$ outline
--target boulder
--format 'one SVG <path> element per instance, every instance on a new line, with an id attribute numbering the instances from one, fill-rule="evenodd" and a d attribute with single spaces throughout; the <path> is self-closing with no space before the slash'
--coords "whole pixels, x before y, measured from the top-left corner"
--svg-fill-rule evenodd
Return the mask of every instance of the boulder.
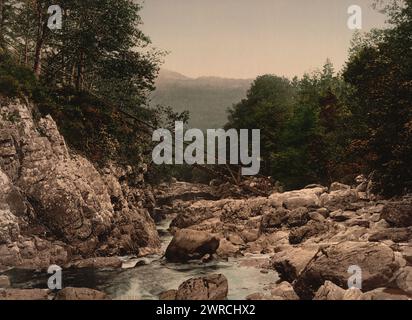
<path id="1" fill-rule="evenodd" d="M 224 300 L 227 298 L 228 290 L 228 281 L 223 275 L 219 274 L 215 274 L 213 275 L 209 275 L 205 277 L 202 277 L 190 279 L 181 284 L 178 289 L 176 295 L 176 300 L 207 300 L 211 301 Z"/>
<path id="2" fill-rule="evenodd" d="M 396 280 L 396 283 L 399 289 L 400 289 L 410 296 L 412 296 L 412 267 L 406 267 L 401 270 Z"/>
<path id="3" fill-rule="evenodd" d="M 378 300 L 376 301 L 392 300 L 396 301 L 403 300 L 411 300 L 408 296 L 401 292 L 393 292 L 395 291 L 390 289 L 384 288 L 377 288 L 377 289 L 364 293 L 362 297 L 361 296 L 361 300 Z"/>
<path id="4" fill-rule="evenodd" d="M 342 288 L 347 288 L 349 279 L 351 275 L 347 272 L 351 266 L 357 266 L 361 268 L 362 272 L 362 290 L 369 291 L 378 288 L 388 286 L 391 282 L 400 266 L 397 262 L 394 253 L 391 248 L 383 244 L 354 242 L 344 242 L 336 245 L 332 245 L 326 248 L 322 249 L 322 253 L 313 259 L 300 274 L 294 284 L 294 288 L 297 294 L 303 299 L 312 299 L 320 287 L 328 280 Z"/>
<path id="5" fill-rule="evenodd" d="M 291 283 L 298 277 L 301 272 L 311 260 L 315 257 L 318 252 L 319 248 L 316 246 L 294 247 L 290 246 L 286 246 L 283 250 L 276 253 L 272 256 L 271 261 L 272 266 L 279 274 L 280 279 L 287 282 Z"/>
<path id="6" fill-rule="evenodd" d="M 343 190 L 333 191 L 329 193 L 322 194 L 320 197 L 320 202 L 321 206 L 333 211 L 340 209 L 346 209 L 352 202 L 356 202 L 359 198 L 356 190 L 348 189 L 350 190 Z"/>
<path id="7" fill-rule="evenodd" d="M 357 216 L 356 212 L 352 211 L 346 211 L 339 209 L 341 210 L 338 210 L 331 212 L 329 216 L 330 216 L 331 219 L 337 222 L 343 222 L 357 217 Z"/>
<path id="8" fill-rule="evenodd" d="M 381 218 L 387 221 L 391 227 L 399 228 L 406 227 L 412 227 L 412 203 L 408 202 L 392 202 L 384 206 L 381 216 Z"/>
<path id="9" fill-rule="evenodd" d="M 412 227 L 408 228 L 393 228 L 385 229 L 372 233 L 369 238 L 369 241 L 374 242 L 378 242 L 388 240 L 390 240 L 396 243 L 406 242 L 410 242 L 412 239 Z"/>
<path id="10" fill-rule="evenodd" d="M 299 300 L 298 296 L 295 292 L 292 285 L 285 281 L 279 284 L 278 284 L 271 288 L 271 296 L 274 297 L 280 297 L 285 300 Z"/>
<path id="11" fill-rule="evenodd" d="M 55 298 L 55 300 L 63 300 L 78 301 L 83 300 L 87 301 L 96 300 L 106 300 L 108 299 L 106 294 L 102 292 L 95 290 L 87 288 L 76 288 L 68 287 L 63 289 L 58 292 Z"/>
<path id="12" fill-rule="evenodd" d="M 345 290 L 336 285 L 330 281 L 326 281 L 317 291 L 313 300 L 343 300 L 343 298 L 345 294 Z"/>
<path id="13" fill-rule="evenodd" d="M 187 229 L 183 229 L 177 231 L 173 239 L 169 245 L 166 251 L 165 255 L 167 259 L 172 262 L 185 262 L 194 259 L 199 259 L 208 254 L 210 255 L 215 254 L 219 246 L 220 242 L 218 238 L 211 234 L 206 232 Z"/>
<path id="14" fill-rule="evenodd" d="M 304 226 L 309 220 L 309 210 L 306 208 L 302 207 L 293 210 L 289 213 L 287 221 L 287 226 L 291 228 Z"/>
<path id="15" fill-rule="evenodd" d="M 240 251 L 239 246 L 234 245 L 233 243 L 225 239 L 221 239 L 220 242 L 220 244 L 216 252 L 216 253 L 219 257 L 226 258 L 236 256 L 239 252 Z"/>
<path id="16" fill-rule="evenodd" d="M 278 207 L 282 207 L 283 206 L 290 210 L 296 209 L 301 207 L 305 207 L 310 208 L 310 207 L 315 208 L 319 207 L 320 202 L 318 197 L 325 192 L 326 188 L 322 187 L 313 187 L 315 188 L 304 189 L 281 193 L 275 193 L 270 196 L 269 199 L 276 202 Z"/>
<path id="17" fill-rule="evenodd" d="M 291 231 L 289 235 L 289 242 L 294 245 L 299 244 L 307 240 L 312 237 L 315 237 L 321 235 L 325 233 L 329 230 L 329 224 L 326 222 L 318 222 L 314 220 L 310 220 L 308 224 L 302 227 L 296 228 L 292 230 Z"/>
<path id="18" fill-rule="evenodd" d="M 351 187 L 347 185 L 337 182 L 333 182 L 335 183 L 332 183 L 329 190 L 331 191 L 329 192 L 340 191 L 346 191 L 351 189 Z"/>
<path id="19" fill-rule="evenodd" d="M 289 213 L 289 211 L 283 208 L 272 208 L 264 212 L 264 214 L 262 218 L 261 227 L 261 232 L 264 233 L 272 233 L 276 231 L 278 229 L 287 221 Z"/>

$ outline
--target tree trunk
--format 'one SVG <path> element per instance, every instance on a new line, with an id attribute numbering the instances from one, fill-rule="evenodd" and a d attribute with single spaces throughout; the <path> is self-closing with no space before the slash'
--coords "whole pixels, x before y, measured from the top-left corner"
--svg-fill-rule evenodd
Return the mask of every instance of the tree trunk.
<path id="1" fill-rule="evenodd" d="M 40 1 L 38 1 L 37 4 L 37 15 L 38 19 L 37 24 L 37 35 L 35 52 L 34 59 L 34 65 L 33 69 L 35 74 L 37 78 L 39 78 L 41 74 L 42 58 L 42 52 L 48 27 L 47 26 L 47 19 L 45 19 Z"/>
<path id="2" fill-rule="evenodd" d="M 5 24 L 4 17 L 4 8 L 5 8 L 4 4 L 5 0 L 0 0 L 0 47 L 4 47 L 2 46 L 5 45 L 4 36 L 4 22 Z"/>
<path id="3" fill-rule="evenodd" d="M 83 51 L 81 51 L 79 57 L 79 59 L 77 67 L 77 74 L 76 89 L 79 91 L 83 90 L 83 76 L 84 66 L 83 68 L 84 60 L 84 55 Z"/>

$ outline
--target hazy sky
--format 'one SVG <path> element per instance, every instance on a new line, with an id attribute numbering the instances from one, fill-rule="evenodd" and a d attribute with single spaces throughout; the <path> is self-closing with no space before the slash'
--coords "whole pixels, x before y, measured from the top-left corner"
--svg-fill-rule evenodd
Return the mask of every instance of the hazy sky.
<path id="1" fill-rule="evenodd" d="M 363 8 L 363 31 L 383 25 L 385 17 L 371 8 L 372 0 L 145 0 L 143 9 L 141 13 L 144 23 L 143 29 L 151 38 L 156 47 L 170 51 L 163 67 L 192 77 L 205 76 L 217 76 L 239 78 L 253 78 L 260 74 L 271 73 L 288 76 L 301 75 L 305 72 L 321 67 L 327 58 L 331 59 L 338 70 L 345 61 L 353 31 L 347 27 L 348 14 L 348 6 L 355 4 Z"/>

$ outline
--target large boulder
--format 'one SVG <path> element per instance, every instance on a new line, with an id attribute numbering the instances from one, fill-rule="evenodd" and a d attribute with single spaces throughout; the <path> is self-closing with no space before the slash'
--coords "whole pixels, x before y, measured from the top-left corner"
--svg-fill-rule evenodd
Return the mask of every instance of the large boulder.
<path id="1" fill-rule="evenodd" d="M 390 226 L 399 228 L 412 226 L 412 203 L 408 202 L 392 202 L 384 206 L 381 216 L 381 218 L 388 222 Z"/>
<path id="2" fill-rule="evenodd" d="M 359 198 L 358 191 L 351 189 L 346 189 L 342 190 L 332 191 L 329 193 L 325 193 L 320 196 L 320 202 L 321 206 L 326 208 L 332 211 L 340 209 L 346 209 L 352 202 L 356 202 Z"/>
<path id="3" fill-rule="evenodd" d="M 396 281 L 398 288 L 400 289 L 407 294 L 412 296 L 412 267 L 406 267 L 402 269 L 397 278 Z"/>
<path id="4" fill-rule="evenodd" d="M 264 214 L 262 217 L 261 227 L 260 228 L 262 233 L 272 233 L 274 232 L 282 226 L 288 220 L 289 212 L 289 211 L 283 208 L 270 208 L 264 212 Z"/>
<path id="5" fill-rule="evenodd" d="M 315 296 L 313 300 L 330 300 L 334 301 L 339 300 L 361 300 L 364 295 L 361 290 L 357 288 L 353 288 L 345 290 L 339 287 L 330 281 L 326 281 L 325 284 L 320 287 Z"/>
<path id="6" fill-rule="evenodd" d="M 280 279 L 291 283 L 295 280 L 304 269 L 309 262 L 315 257 L 319 250 L 318 246 L 312 246 L 298 247 L 286 246 L 280 251 L 274 254 L 271 259 L 271 265 L 279 274 Z"/>
<path id="7" fill-rule="evenodd" d="M 185 262 L 194 259 L 199 259 L 207 254 L 211 255 L 216 253 L 217 249 L 219 248 L 220 240 L 213 235 L 206 232 L 187 229 L 183 229 L 177 231 L 167 249 L 165 255 L 167 259 L 172 262 Z"/>
<path id="8" fill-rule="evenodd" d="M 269 199 L 275 202 L 279 208 L 283 206 L 290 210 L 296 209 L 302 207 L 312 208 L 311 207 L 315 208 L 319 207 L 320 202 L 319 197 L 321 194 L 325 192 L 326 188 L 320 187 L 314 187 L 316 188 L 311 188 L 300 190 L 293 191 L 282 193 L 275 193 L 270 196 Z"/>
<path id="9" fill-rule="evenodd" d="M 410 242 L 412 239 L 412 227 L 408 227 L 410 228 L 390 228 L 377 231 L 371 234 L 369 238 L 369 241 L 374 242 L 378 242 L 388 240 L 390 240 L 396 243 L 406 242 Z"/>
<path id="10" fill-rule="evenodd" d="M 299 244 L 313 237 L 319 236 L 324 234 L 329 231 L 330 226 L 328 222 L 318 222 L 314 220 L 311 220 L 307 225 L 300 227 L 292 229 L 289 235 L 289 242 L 294 245 Z"/>
<path id="11" fill-rule="evenodd" d="M 176 295 L 176 300 L 207 300 L 211 301 L 224 300 L 227 298 L 228 290 L 228 282 L 225 276 L 219 274 L 211 275 L 204 277 L 190 279 L 181 284 L 178 289 Z"/>
<path id="12" fill-rule="evenodd" d="M 394 253 L 391 248 L 383 244 L 371 243 L 349 242 L 344 242 L 339 244 L 322 249 L 322 253 L 314 258 L 305 268 L 300 274 L 294 284 L 295 292 L 303 299 L 312 299 L 320 287 L 328 280 L 343 288 L 347 288 L 349 279 L 351 275 L 348 271 L 350 267 L 357 266 L 361 268 L 362 272 L 362 290 L 369 291 L 377 288 L 389 286 L 400 266 L 397 261 Z"/>

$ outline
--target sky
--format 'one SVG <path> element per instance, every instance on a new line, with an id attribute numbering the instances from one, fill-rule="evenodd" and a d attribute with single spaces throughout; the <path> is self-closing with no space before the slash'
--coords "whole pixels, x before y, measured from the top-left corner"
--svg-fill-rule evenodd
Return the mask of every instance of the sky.
<path id="1" fill-rule="evenodd" d="M 259 75 L 270 73 L 286 77 L 300 76 L 321 67 L 328 57 L 338 71 L 346 60 L 350 43 L 354 30 L 350 30 L 346 24 L 349 18 L 348 9 L 349 5 L 359 5 L 362 9 L 363 32 L 384 25 L 385 17 L 371 8 L 372 0 L 144 0 L 141 15 L 144 23 L 142 29 L 151 39 L 155 47 L 168 51 L 163 68 L 178 72 L 190 77 L 215 76 L 230 78 L 254 78 Z"/>

